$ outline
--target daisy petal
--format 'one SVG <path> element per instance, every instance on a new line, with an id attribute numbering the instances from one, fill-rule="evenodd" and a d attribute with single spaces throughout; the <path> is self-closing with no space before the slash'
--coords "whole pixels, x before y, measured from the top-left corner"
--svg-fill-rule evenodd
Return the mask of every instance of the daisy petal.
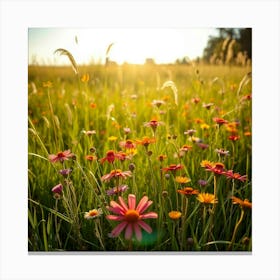
<path id="1" fill-rule="evenodd" d="M 139 206 L 140 210 L 138 210 L 140 214 L 144 212 L 145 210 L 146 212 L 146 210 L 153 202 L 150 200 L 148 201 L 140 207 Z"/>
<path id="2" fill-rule="evenodd" d="M 129 240 L 130 239 L 131 239 L 133 232 L 132 224 L 128 224 L 128 225 L 125 232 L 125 239 Z"/>
<path id="3" fill-rule="evenodd" d="M 138 225 L 142 228 L 147 232 L 150 233 L 152 232 L 152 228 L 147 224 L 143 221 L 138 221 Z"/>
<path id="4" fill-rule="evenodd" d="M 127 222 L 125 221 L 123 222 L 118 225 L 112 230 L 111 234 L 113 237 L 117 237 L 124 229 L 127 225 Z"/>
<path id="5" fill-rule="evenodd" d="M 148 197 L 147 196 L 143 196 L 143 197 L 139 202 L 137 207 L 136 210 L 140 212 L 139 213 L 143 212 L 142 208 L 145 206 L 148 200 Z"/>
<path id="6" fill-rule="evenodd" d="M 118 197 L 120 204 L 125 211 L 129 210 L 128 209 L 127 205 L 121 196 L 119 196 L 119 199 Z"/>
<path id="7" fill-rule="evenodd" d="M 147 219 L 154 218 L 158 218 L 158 214 L 154 212 L 150 212 L 145 214 L 144 214 L 139 217 L 142 219 Z"/>
<path id="8" fill-rule="evenodd" d="M 128 205 L 129 209 L 135 209 L 136 203 L 136 199 L 135 195 L 131 194 L 129 194 L 128 197 Z"/>
<path id="9" fill-rule="evenodd" d="M 115 213 L 118 213 L 123 214 L 125 211 L 125 209 L 120 205 L 116 202 L 114 201 L 110 201 L 110 205 L 115 211 Z"/>
<path id="10" fill-rule="evenodd" d="M 134 231 L 136 235 L 137 240 L 140 241 L 142 240 L 142 234 L 141 229 L 138 224 L 139 223 L 134 223 Z"/>
<path id="11" fill-rule="evenodd" d="M 105 217 L 109 220 L 122 221 L 124 220 L 124 217 L 122 216 L 108 215 Z"/>

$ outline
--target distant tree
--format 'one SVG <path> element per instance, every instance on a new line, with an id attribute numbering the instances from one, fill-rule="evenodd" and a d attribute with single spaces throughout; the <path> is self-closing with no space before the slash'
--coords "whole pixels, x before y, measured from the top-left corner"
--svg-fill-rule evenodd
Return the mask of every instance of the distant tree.
<path id="1" fill-rule="evenodd" d="M 236 28 L 218 28 L 218 36 L 210 36 L 208 40 L 207 45 L 204 50 L 203 55 L 203 61 L 213 64 L 235 64 L 246 65 L 249 60 L 251 60 L 252 50 L 252 32 L 251 28 L 244 28 L 240 29 Z"/>

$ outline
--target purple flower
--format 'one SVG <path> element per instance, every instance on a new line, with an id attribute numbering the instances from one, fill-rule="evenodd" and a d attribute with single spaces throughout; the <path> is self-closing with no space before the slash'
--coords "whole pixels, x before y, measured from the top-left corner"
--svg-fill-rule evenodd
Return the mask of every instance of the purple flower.
<path id="1" fill-rule="evenodd" d="M 68 168 L 70 169 L 63 169 L 59 170 L 59 173 L 64 176 L 65 176 L 69 175 L 72 171 L 72 169 Z"/>
<path id="2" fill-rule="evenodd" d="M 57 185 L 52 188 L 52 192 L 57 194 L 61 194 L 63 189 L 63 188 L 62 184 L 59 184 Z"/>
<path id="3" fill-rule="evenodd" d="M 108 196 L 118 194 L 124 192 L 128 189 L 128 186 L 126 185 L 121 185 L 116 187 L 115 187 L 111 189 L 106 192 Z"/>
<path id="4" fill-rule="evenodd" d="M 207 185 L 207 181 L 205 180 L 200 179 L 199 181 L 198 179 L 198 184 L 203 187 Z"/>

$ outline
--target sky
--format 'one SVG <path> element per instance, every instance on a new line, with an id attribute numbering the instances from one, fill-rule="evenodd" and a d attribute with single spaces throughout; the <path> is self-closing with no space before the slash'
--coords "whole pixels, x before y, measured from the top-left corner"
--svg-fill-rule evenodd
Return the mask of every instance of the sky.
<path id="1" fill-rule="evenodd" d="M 121 64 L 125 62 L 139 64 L 143 64 L 147 58 L 152 58 L 157 63 L 173 63 L 179 58 L 187 57 L 192 60 L 203 55 L 203 50 L 206 46 L 210 35 L 217 35 L 217 30 L 213 28 L 191 28 L 187 29 L 177 28 L 170 29 L 162 28 L 155 29 L 145 28 L 113 28 L 109 29 L 104 28 L 92 29 L 87 28 L 81 29 L 57 28 L 30 28 L 28 33 L 29 65 L 35 62 L 41 64 L 60 65 L 69 64 L 68 58 L 54 53 L 57 48 L 63 48 L 69 51 L 74 57 L 78 65 L 92 62 L 97 63 L 104 63 L 106 58 L 106 51 L 109 45 L 113 43 L 109 53 L 110 60 Z"/>

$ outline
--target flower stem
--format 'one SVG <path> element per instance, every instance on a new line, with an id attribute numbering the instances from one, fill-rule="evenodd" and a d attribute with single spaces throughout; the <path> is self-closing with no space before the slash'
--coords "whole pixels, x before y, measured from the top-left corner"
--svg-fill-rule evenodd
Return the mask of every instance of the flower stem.
<path id="1" fill-rule="evenodd" d="M 242 208 L 240 217 L 239 219 L 235 226 L 234 230 L 230 244 L 228 248 L 228 250 L 232 250 L 232 246 L 235 240 L 236 236 L 237 230 L 243 219 L 244 215 L 244 211 Z"/>

